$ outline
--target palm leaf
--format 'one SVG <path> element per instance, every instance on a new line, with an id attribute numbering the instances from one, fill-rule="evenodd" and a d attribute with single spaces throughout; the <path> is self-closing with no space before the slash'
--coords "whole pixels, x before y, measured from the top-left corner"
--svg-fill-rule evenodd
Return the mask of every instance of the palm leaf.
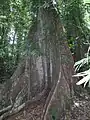
<path id="1" fill-rule="evenodd" d="M 76 85 L 80 85 L 84 83 L 84 88 L 86 85 L 88 81 L 89 83 L 90 79 L 90 74 L 88 75 L 80 80 L 80 81 L 76 83 Z"/>
<path id="2" fill-rule="evenodd" d="M 82 59 L 78 61 L 74 64 L 75 70 L 76 71 L 77 71 L 83 66 L 86 64 L 88 64 L 90 61 L 90 56 L 86 56 L 88 57 Z"/>

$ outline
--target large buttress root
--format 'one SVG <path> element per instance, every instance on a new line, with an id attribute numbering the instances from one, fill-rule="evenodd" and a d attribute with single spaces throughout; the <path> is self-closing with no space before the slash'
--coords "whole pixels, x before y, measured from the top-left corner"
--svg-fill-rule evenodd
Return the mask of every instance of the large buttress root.
<path id="1" fill-rule="evenodd" d="M 11 90 L 10 94 L 10 98 L 12 99 L 13 106 L 10 111 L 7 112 L 1 116 L 1 120 L 8 116 L 16 113 L 23 109 L 28 103 L 33 104 L 38 101 L 45 98 L 44 105 L 41 116 L 38 117 L 42 118 L 39 120 L 48 120 L 57 119 L 59 120 L 62 115 L 66 116 L 65 115 L 65 111 L 70 108 L 70 104 L 71 104 L 70 100 L 73 93 L 73 83 L 72 79 L 73 69 L 73 61 L 72 56 L 68 47 L 67 43 L 64 38 L 63 33 L 63 28 L 59 18 L 59 16 L 53 6 L 48 7 L 50 8 L 39 8 L 38 13 L 37 19 L 35 24 L 32 28 L 31 33 L 30 31 L 29 36 L 30 42 L 33 42 L 36 50 L 40 51 L 40 55 L 36 56 L 34 55 L 28 56 L 23 60 L 18 68 L 12 77 L 12 81 L 13 81 Z M 18 105 L 14 103 L 19 103 Z M 30 105 L 29 108 L 31 107 Z"/>

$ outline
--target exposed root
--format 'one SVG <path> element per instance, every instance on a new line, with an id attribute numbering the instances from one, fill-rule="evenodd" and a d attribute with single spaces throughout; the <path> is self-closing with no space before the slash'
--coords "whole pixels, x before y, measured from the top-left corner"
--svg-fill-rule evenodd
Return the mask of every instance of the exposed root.
<path id="1" fill-rule="evenodd" d="M 5 114 L 3 113 L 7 112 L 12 109 L 12 105 L 9 105 L 9 106 L 1 110 L 0 111 L 0 115 Z"/>
<path id="2" fill-rule="evenodd" d="M 36 96 L 34 97 L 30 100 L 26 101 L 26 103 L 24 103 L 16 108 L 13 107 L 12 109 L 12 106 L 8 106 L 8 107 L 2 110 L 1 109 L 2 116 L 1 114 L 0 120 L 6 120 L 4 119 L 15 114 L 21 111 L 24 107 L 29 107 L 27 106 L 35 103 L 36 103 L 42 99 L 42 98 L 46 96 L 47 90 L 47 85 L 44 90 Z"/>
<path id="3" fill-rule="evenodd" d="M 57 88 L 58 84 L 60 81 L 61 76 L 61 72 L 60 70 L 59 77 L 59 78 L 56 84 L 52 87 L 51 91 L 50 91 L 48 96 L 44 107 L 42 117 L 41 115 L 41 120 L 46 120 L 46 116 L 48 112 L 48 110 L 51 104 L 52 100 Z"/>

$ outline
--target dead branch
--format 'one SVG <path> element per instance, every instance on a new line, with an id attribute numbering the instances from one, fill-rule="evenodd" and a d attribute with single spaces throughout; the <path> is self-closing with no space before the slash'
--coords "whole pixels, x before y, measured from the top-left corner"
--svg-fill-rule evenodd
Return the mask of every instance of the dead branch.
<path id="1" fill-rule="evenodd" d="M 1 115 L 8 111 L 12 109 L 12 105 L 7 106 L 9 107 L 4 108 L 1 110 L 0 111 L 0 115 Z"/>

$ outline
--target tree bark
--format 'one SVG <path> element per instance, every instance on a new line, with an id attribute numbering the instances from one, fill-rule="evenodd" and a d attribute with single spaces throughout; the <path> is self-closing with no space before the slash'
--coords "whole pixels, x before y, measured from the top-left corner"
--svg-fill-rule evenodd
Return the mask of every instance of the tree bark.
<path id="1" fill-rule="evenodd" d="M 49 95 L 48 96 L 45 104 L 43 113 L 42 120 L 49 120 L 53 119 L 53 116 L 56 119 L 60 119 L 61 115 L 65 114 L 66 109 L 69 109 L 71 104 L 70 98 L 71 100 L 71 95 L 73 95 L 73 80 L 72 82 L 73 66 L 74 62 L 73 61 L 72 56 L 64 36 L 63 27 L 60 20 L 59 16 L 56 10 L 53 5 L 53 4 L 49 3 L 51 4 L 47 7 L 40 7 L 38 10 L 37 20 L 36 21 L 32 28 L 31 32 L 29 32 L 29 35 L 30 43 L 33 42 L 37 51 L 39 50 L 40 52 L 43 51 L 41 55 L 33 55 L 31 52 L 31 66 L 29 60 L 27 64 L 28 65 L 30 69 L 30 73 L 27 70 L 27 74 L 30 74 L 30 86 L 31 98 L 34 97 L 38 98 L 37 97 L 38 94 L 42 93 L 43 90 L 44 90 L 48 91 L 47 89 L 50 88 L 49 91 Z M 16 87 L 20 87 L 20 89 L 16 92 L 18 93 L 24 86 L 28 84 L 27 82 L 27 78 L 25 76 L 25 61 L 24 64 L 24 69 L 22 73 L 21 71 L 19 75 L 17 71 L 18 77 L 18 78 L 14 76 L 14 79 L 17 80 L 14 86 L 14 83 L 11 94 L 12 92 L 14 95 L 14 91 L 18 88 Z M 43 83 L 45 83 L 45 87 L 41 92 L 42 86 L 43 88 Z M 27 89 L 30 90 L 27 88 L 26 87 L 25 91 L 27 94 Z M 41 46 L 43 46 L 44 44 L 43 50 Z M 44 92 L 43 95 L 45 95 Z M 44 60 L 43 62 L 41 61 Z"/>

